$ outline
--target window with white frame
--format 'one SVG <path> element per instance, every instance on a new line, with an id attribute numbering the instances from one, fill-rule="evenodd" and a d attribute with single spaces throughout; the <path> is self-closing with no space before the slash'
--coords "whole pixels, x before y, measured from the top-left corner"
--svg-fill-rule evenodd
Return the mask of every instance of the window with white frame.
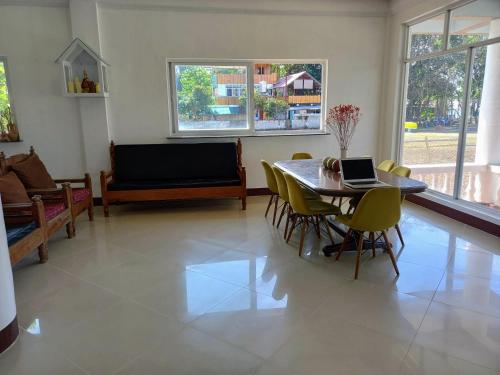
<path id="1" fill-rule="evenodd" d="M 485 207 L 497 216 L 500 212 L 500 136 L 500 0 L 477 0 L 463 3 L 407 25 L 407 46 L 403 69 L 405 73 L 403 106 L 401 112 L 400 150 L 399 161 L 412 169 L 412 177 L 426 182 L 432 192 L 450 197 L 458 201 L 472 202 L 476 208 Z"/>
<path id="2" fill-rule="evenodd" d="M 14 114 L 14 110 L 12 104 L 11 92 L 9 88 L 9 82 L 7 62 L 6 57 L 0 56 L 0 142 L 8 142 L 19 141 L 19 133 Z"/>
<path id="3" fill-rule="evenodd" d="M 323 131 L 326 61 L 262 61 L 238 60 L 219 61 L 179 60 L 168 60 L 172 127 L 171 132 L 173 136 L 262 135 L 316 133 Z"/>

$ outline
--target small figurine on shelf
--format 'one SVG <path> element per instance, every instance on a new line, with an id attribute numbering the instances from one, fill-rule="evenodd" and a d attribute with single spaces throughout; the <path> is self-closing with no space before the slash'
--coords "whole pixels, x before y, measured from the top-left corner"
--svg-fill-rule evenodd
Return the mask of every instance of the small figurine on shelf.
<path id="1" fill-rule="evenodd" d="M 100 93 L 101 92 L 100 85 L 101 84 L 97 83 L 95 84 L 96 92 L 96 93 Z"/>
<path id="2" fill-rule="evenodd" d="M 74 81 L 74 92 L 77 93 L 81 93 L 82 91 L 81 87 L 81 83 L 78 77 L 79 76 L 75 76 Z"/>
<path id="3" fill-rule="evenodd" d="M 82 93 L 89 93 L 90 91 L 90 82 L 91 82 L 88 77 L 88 74 L 85 68 L 83 71 L 83 78 L 81 83 L 81 87 Z"/>
<path id="4" fill-rule="evenodd" d="M 95 85 L 94 81 L 89 81 L 89 93 L 96 93 L 96 83 Z"/>
<path id="5" fill-rule="evenodd" d="M 69 80 L 67 83 L 67 92 L 70 93 L 75 93 L 75 91 L 74 80 Z"/>

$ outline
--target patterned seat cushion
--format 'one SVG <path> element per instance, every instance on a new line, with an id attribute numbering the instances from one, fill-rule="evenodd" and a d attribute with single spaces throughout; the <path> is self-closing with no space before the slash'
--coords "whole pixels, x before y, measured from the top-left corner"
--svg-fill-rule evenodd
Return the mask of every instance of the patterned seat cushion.
<path id="1" fill-rule="evenodd" d="M 62 203 L 46 203 L 44 204 L 45 208 L 45 216 L 47 221 L 48 221 L 54 218 L 64 211 L 65 209 L 64 203 L 60 202 Z"/>
<path id="2" fill-rule="evenodd" d="M 74 188 L 72 189 L 73 199 L 73 203 L 79 203 L 83 201 L 90 196 L 90 190 L 86 188 Z"/>

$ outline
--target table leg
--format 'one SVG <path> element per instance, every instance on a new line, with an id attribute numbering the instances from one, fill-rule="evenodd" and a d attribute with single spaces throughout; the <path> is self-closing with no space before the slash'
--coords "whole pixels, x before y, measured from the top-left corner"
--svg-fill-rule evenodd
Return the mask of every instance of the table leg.
<path id="1" fill-rule="evenodd" d="M 381 237 L 372 236 L 373 240 L 369 239 L 364 239 L 362 249 L 373 249 L 372 241 L 374 242 L 375 248 L 386 248 L 386 245 L 384 241 L 379 238 Z M 325 245 L 322 250 L 326 257 L 330 257 L 334 253 L 338 252 L 342 246 L 342 242 Z M 330 227 L 338 234 L 343 238 L 345 237 L 347 233 L 343 226 L 339 223 L 331 220 L 327 220 Z M 356 236 L 350 236 L 350 239 L 345 243 L 343 251 L 357 251 L 357 247 L 358 241 Z"/>

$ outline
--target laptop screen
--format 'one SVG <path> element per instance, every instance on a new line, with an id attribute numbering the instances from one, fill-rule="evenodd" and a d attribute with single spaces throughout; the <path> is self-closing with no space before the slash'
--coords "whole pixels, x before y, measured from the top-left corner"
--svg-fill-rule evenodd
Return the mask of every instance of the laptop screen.
<path id="1" fill-rule="evenodd" d="M 371 158 L 361 158 L 359 159 L 347 159 L 341 160 L 342 165 L 343 179 L 345 181 L 353 180 L 374 179 L 376 178 L 372 160 Z"/>

